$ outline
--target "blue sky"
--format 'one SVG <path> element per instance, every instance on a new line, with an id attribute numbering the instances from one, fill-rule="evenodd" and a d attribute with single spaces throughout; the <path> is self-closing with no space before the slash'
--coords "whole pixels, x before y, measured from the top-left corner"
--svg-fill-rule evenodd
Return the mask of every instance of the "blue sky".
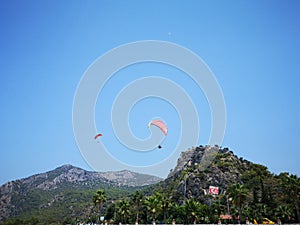
<path id="1" fill-rule="evenodd" d="M 300 156 L 300 118 L 299 64 L 300 60 L 300 19 L 299 15 L 300 3 L 296 1 L 112 1 L 16 1 L 12 0 L 1 3 L 0 26 L 1 31 L 0 42 L 0 80 L 1 168 L 0 184 L 41 172 L 47 171 L 67 163 L 91 170 L 90 166 L 83 158 L 74 138 L 72 122 L 72 108 L 77 86 L 88 67 L 99 57 L 114 48 L 132 42 L 147 40 L 157 40 L 171 42 L 189 49 L 202 58 L 213 72 L 222 90 L 225 101 L 227 114 L 226 132 L 222 146 L 229 147 L 237 155 L 254 162 L 266 165 L 271 172 L 278 173 L 284 171 L 300 175 L 298 160 Z M 111 128 L 109 118 L 101 128 L 103 116 L 109 112 L 113 99 L 113 95 L 139 76 L 162 76 L 179 84 L 190 94 L 199 111 L 201 130 L 198 144 L 206 145 L 209 135 L 211 118 L 208 104 L 204 96 L 182 72 L 165 65 L 147 63 L 126 68 L 118 73 L 125 74 L 123 79 L 118 79 L 118 74 L 111 79 L 103 91 L 103 98 L 95 107 L 97 127 L 104 131 L 103 142 L 112 151 L 122 148 L 119 142 L 110 137 Z M 134 134 L 140 138 L 146 138 L 150 131 L 144 128 L 152 117 L 161 116 L 167 121 L 171 133 L 165 141 L 163 150 L 154 152 L 152 157 L 164 157 L 163 154 L 172 154 L 172 149 L 176 144 L 180 135 L 179 116 L 171 105 L 157 98 L 149 98 L 143 100 L 132 109 L 129 120 Z M 166 176 L 168 168 L 156 175 Z"/>

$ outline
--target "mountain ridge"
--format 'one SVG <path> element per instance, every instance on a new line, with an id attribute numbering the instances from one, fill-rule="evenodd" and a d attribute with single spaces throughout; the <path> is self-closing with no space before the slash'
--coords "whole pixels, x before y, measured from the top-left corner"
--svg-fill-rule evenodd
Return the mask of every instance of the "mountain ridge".
<path id="1" fill-rule="evenodd" d="M 54 182 L 59 182 L 63 178 L 70 182 L 79 181 L 84 181 L 90 179 L 94 180 L 95 179 L 99 179 L 107 183 L 116 184 L 119 186 L 142 186 L 151 184 L 159 182 L 164 179 L 157 176 L 136 172 L 131 171 L 126 169 L 117 171 L 113 171 L 99 172 L 86 170 L 81 168 L 77 166 L 73 166 L 72 164 L 64 164 L 46 172 L 38 173 L 22 178 L 6 182 L 0 186 L 4 186 L 9 183 L 16 182 L 32 183 L 30 182 L 35 181 L 46 179 L 53 179 Z M 37 186 L 38 188 L 42 188 L 42 186 Z"/>
<path id="2" fill-rule="evenodd" d="M 0 221 L 11 216 L 17 216 L 21 214 L 25 211 L 37 210 L 40 208 L 50 207 L 56 202 L 62 201 L 64 197 L 64 193 L 72 191 L 75 194 L 81 191 L 86 191 L 91 192 L 90 190 L 94 191 L 99 188 L 107 189 L 109 188 L 113 190 L 118 188 L 127 193 L 127 190 L 150 185 L 161 181 L 162 178 L 150 175 L 124 170 L 120 171 L 100 172 L 88 171 L 74 166 L 70 164 L 66 164 L 46 172 L 40 173 L 23 178 L 8 182 L 0 186 Z M 28 209 L 25 203 L 27 201 L 33 203 L 32 209 Z M 84 198 L 86 199 L 91 198 L 92 193 L 87 193 L 88 197 Z"/>
<path id="3" fill-rule="evenodd" d="M 98 189 L 102 189 L 107 196 L 108 201 L 103 204 L 103 211 L 107 213 L 104 217 L 109 220 L 113 219 L 116 212 L 116 202 L 120 203 L 126 199 L 133 204 L 133 199 L 137 191 L 142 192 L 146 201 L 161 195 L 174 205 L 183 209 L 187 202 L 195 201 L 207 210 L 216 206 L 217 201 L 226 207 L 214 209 L 220 214 L 228 212 L 228 200 L 232 187 L 244 187 L 247 192 L 246 206 L 252 209 L 244 214 L 249 217 L 257 217 L 261 219 L 266 216 L 274 219 L 274 215 L 278 214 L 279 206 L 291 207 L 295 202 L 290 201 L 296 197 L 290 197 L 291 193 L 297 193 L 300 188 L 300 179 L 287 173 L 276 175 L 270 172 L 266 166 L 256 164 L 237 156 L 227 148 L 216 146 L 200 146 L 183 151 L 177 161 L 177 165 L 170 172 L 166 180 L 149 175 L 132 172 L 127 170 L 102 172 L 87 171 L 69 164 L 63 165 L 53 170 L 10 182 L 0 187 L 0 223 L 7 218 L 13 218 L 27 221 L 31 218 L 36 218 L 44 224 L 51 224 L 51 220 L 61 224 L 66 218 L 78 218 L 82 221 L 87 219 L 91 216 L 95 216 L 99 213 L 93 203 L 93 197 Z M 218 189 L 218 196 L 214 196 L 209 192 L 212 186 Z M 173 212 L 177 220 L 183 222 L 184 216 Z M 231 210 L 235 210 L 235 217 L 237 214 L 237 205 L 232 201 Z M 256 211 L 263 204 L 269 211 Z M 147 212 L 140 212 L 144 214 L 143 222 L 147 223 Z M 212 215 L 208 220 L 215 222 L 216 215 Z M 286 222 L 292 220 L 284 218 Z M 147 204 L 143 200 L 141 204 Z M 137 179 L 140 183 L 138 187 Z M 291 190 L 286 188 L 296 188 Z"/>

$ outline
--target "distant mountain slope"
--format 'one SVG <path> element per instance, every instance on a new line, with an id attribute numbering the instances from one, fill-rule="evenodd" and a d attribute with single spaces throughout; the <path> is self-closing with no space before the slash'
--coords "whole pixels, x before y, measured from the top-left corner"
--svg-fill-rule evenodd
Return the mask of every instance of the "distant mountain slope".
<path id="1" fill-rule="evenodd" d="M 54 208 L 68 205 L 70 210 L 65 210 L 66 214 L 69 213 L 77 216 L 78 212 L 84 204 L 87 211 L 92 209 L 91 201 L 94 191 L 99 188 L 105 189 L 108 194 L 113 193 L 116 195 L 127 195 L 133 191 L 138 187 L 154 184 L 162 180 L 162 179 L 154 176 L 136 173 L 127 170 L 114 172 L 95 172 L 87 171 L 71 165 L 64 165 L 51 171 L 35 175 L 22 179 L 6 183 L 0 187 L 0 221 L 6 218 L 20 216 L 24 214 L 30 214 L 34 215 L 37 210 L 50 211 L 61 211 Z"/>
<path id="2" fill-rule="evenodd" d="M 51 171 L 44 173 L 38 174 L 18 181 L 22 183 L 26 184 L 28 188 L 37 188 L 45 190 L 56 188 L 60 183 L 67 182 L 75 184 L 84 185 L 88 185 L 100 182 L 113 185 L 124 186 L 141 186 L 153 184 L 158 182 L 162 180 L 162 179 L 154 176 L 132 172 L 127 170 L 112 172 L 97 172 L 87 171 L 80 168 L 69 165 L 64 165 Z"/>
<path id="3" fill-rule="evenodd" d="M 163 180 L 164 179 L 154 176 L 145 174 L 137 173 L 126 170 L 115 172 L 116 171 L 105 172 L 101 172 L 99 173 L 102 177 L 119 185 L 124 186 L 124 185 L 136 187 L 134 186 L 142 186 L 154 184 L 159 182 Z"/>

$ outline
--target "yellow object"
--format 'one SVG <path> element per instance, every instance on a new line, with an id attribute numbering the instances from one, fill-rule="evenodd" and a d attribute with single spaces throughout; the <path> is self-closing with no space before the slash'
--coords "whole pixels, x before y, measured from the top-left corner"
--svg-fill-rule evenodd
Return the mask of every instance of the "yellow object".
<path id="1" fill-rule="evenodd" d="M 258 224 L 256 220 L 254 218 L 254 224 Z"/>
<path id="2" fill-rule="evenodd" d="M 276 223 L 272 221 L 267 218 L 263 218 L 262 224 L 274 224 Z"/>

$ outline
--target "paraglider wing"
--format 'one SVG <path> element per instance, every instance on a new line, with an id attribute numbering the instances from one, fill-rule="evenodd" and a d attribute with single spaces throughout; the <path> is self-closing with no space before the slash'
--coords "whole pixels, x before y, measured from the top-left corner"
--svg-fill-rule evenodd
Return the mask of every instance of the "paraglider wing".
<path id="1" fill-rule="evenodd" d="M 165 135 L 167 135 L 168 131 L 168 129 L 166 125 L 163 121 L 159 120 L 155 120 L 151 121 L 148 125 L 149 128 L 151 126 L 149 125 L 154 125 L 158 127 L 164 134 Z"/>
<path id="2" fill-rule="evenodd" d="M 100 136 L 104 136 L 102 134 L 98 134 L 93 138 L 96 139 L 100 137 Z"/>

